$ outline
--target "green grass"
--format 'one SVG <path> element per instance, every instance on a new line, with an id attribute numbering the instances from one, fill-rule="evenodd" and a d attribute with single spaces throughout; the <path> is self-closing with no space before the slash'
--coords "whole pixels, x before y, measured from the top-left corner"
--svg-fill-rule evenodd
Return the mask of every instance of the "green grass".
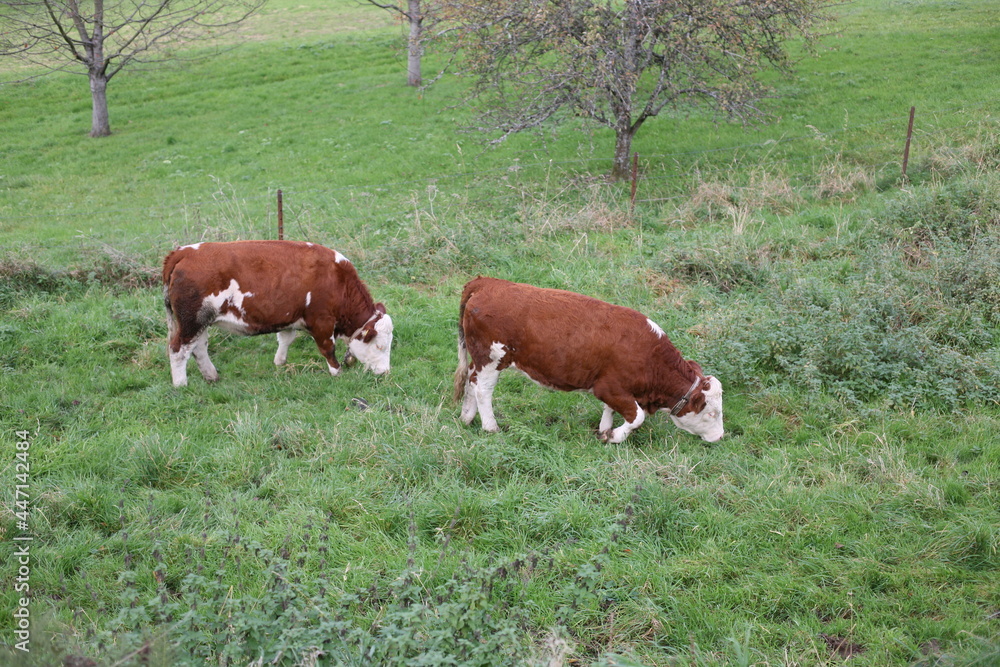
<path id="1" fill-rule="evenodd" d="M 1000 430 L 1000 136 L 990 47 L 999 38 L 991 2 L 864 2 L 841 7 L 840 33 L 778 88 L 789 96 L 774 102 L 780 122 L 751 131 L 695 117 L 660 118 L 644 127 L 636 144 L 643 166 L 635 212 L 629 213 L 628 185 L 605 182 L 613 138 L 581 126 L 554 138 L 521 137 L 499 150 L 482 153 L 474 137 L 455 130 L 469 112 L 449 107 L 462 95 L 458 76 L 422 93 L 406 88 L 399 29 L 378 12 L 350 4 L 272 4 L 241 48 L 188 66 L 116 78 L 109 87 L 113 136 L 90 140 L 87 89 L 82 77 L 56 76 L 2 88 L 0 157 L 0 412 L 6 511 L 0 521 L 3 642 L 14 643 L 15 431 L 30 430 L 32 649 L 36 664 L 53 664 L 69 654 L 139 663 L 144 643 L 154 664 L 245 664 L 284 649 L 284 664 L 310 664 L 310 647 L 322 641 L 331 664 L 437 664 L 479 664 L 840 665 L 837 644 L 853 647 L 852 665 L 997 665 Z M 450 400 L 458 297 L 463 283 L 478 273 L 569 289 L 637 308 L 662 324 L 678 347 L 724 381 L 727 437 L 711 447 L 656 417 L 618 446 L 598 442 L 599 404 L 590 396 L 543 391 L 521 377 L 503 375 L 496 394 L 500 435 L 462 425 Z M 286 235 L 324 243 L 347 253 L 397 323 L 392 373 L 376 378 L 356 368 L 331 379 L 311 341 L 297 341 L 284 368 L 273 367 L 274 337 L 241 338 L 214 331 L 210 344 L 221 382 L 207 386 L 195 372 L 182 392 L 170 386 L 158 262 L 177 242 L 275 236 L 274 191 L 284 190 Z M 908 184 L 900 188 L 900 159 L 909 105 L 918 107 Z"/>

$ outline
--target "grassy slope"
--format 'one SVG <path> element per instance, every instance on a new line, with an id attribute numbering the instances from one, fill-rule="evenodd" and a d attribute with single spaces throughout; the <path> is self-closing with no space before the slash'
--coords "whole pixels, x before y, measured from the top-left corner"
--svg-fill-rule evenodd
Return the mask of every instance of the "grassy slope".
<path id="1" fill-rule="evenodd" d="M 764 173 L 813 184 L 823 165 L 892 183 L 907 107 L 920 102 L 914 179 L 943 178 L 930 157 L 975 140 L 961 125 L 987 116 L 996 82 L 987 47 L 996 36 L 987 3 L 867 3 L 846 7 L 843 34 L 787 87 L 779 125 L 752 132 L 690 120 L 650 124 L 639 137 L 647 178 L 634 225 L 622 213 L 623 191 L 562 171 L 561 160 L 605 157 L 608 137 L 573 134 L 542 152 L 531 137 L 477 158 L 473 141 L 452 128 L 459 111 L 438 111 L 459 89 L 454 81 L 421 97 L 403 87 L 395 28 L 368 29 L 382 17 L 367 13 L 362 30 L 321 35 L 295 26 L 356 21 L 359 11 L 274 7 L 270 24 L 279 34 L 179 72 L 159 72 L 112 83 L 112 138 L 98 142 L 85 138 L 90 113 L 81 80 L 67 76 L 4 89 L 0 236 L 8 250 L 0 341 L 3 435 L 31 429 L 35 612 L 64 634 L 106 625 L 117 609 L 120 571 L 131 568 L 150 592 L 159 553 L 174 584 L 189 569 L 184 549 L 206 547 L 205 567 L 220 567 L 251 596 L 263 585 L 258 568 L 222 558 L 228 535 L 309 556 L 304 572 L 328 574 L 338 590 L 352 591 L 405 567 L 411 517 L 417 528 L 416 556 L 432 573 L 444 534 L 474 564 L 549 548 L 562 568 L 527 583 L 533 625 L 545 633 L 564 601 L 560 582 L 605 546 L 617 522 L 632 515 L 604 568 L 608 603 L 572 617 L 577 654 L 587 659 L 609 649 L 658 664 L 739 662 L 821 664 L 833 659 L 823 635 L 843 637 L 865 648 L 852 664 L 910 664 L 924 651 L 975 655 L 996 634 L 998 414 L 995 405 L 965 405 L 962 412 L 910 411 L 808 391 L 795 372 L 760 375 L 736 368 L 738 349 L 714 345 L 709 322 L 733 326 L 732 311 L 763 314 L 801 279 L 836 284 L 862 270 L 866 253 L 895 231 L 878 226 L 908 194 L 855 191 L 835 202 L 786 194 L 772 207 L 735 188 L 748 210 L 669 199 L 700 183 L 760 186 Z M 589 397 L 543 392 L 517 377 L 503 378 L 496 403 L 505 433 L 490 437 L 458 423 L 450 394 L 455 298 L 466 277 L 480 271 L 581 291 L 640 308 L 662 323 L 682 350 L 712 368 L 731 368 L 726 409 L 731 438 L 708 448 L 656 418 L 620 446 L 603 446 L 592 435 L 600 412 Z M 286 369 L 272 367 L 273 340 L 214 336 L 213 354 L 223 382 L 208 387 L 196 377 L 184 393 L 169 387 L 157 288 L 122 288 L 119 277 L 140 278 L 175 241 L 273 234 L 272 192 L 286 189 L 291 234 L 332 244 L 351 255 L 398 323 L 393 374 L 376 380 L 354 370 L 332 381 L 309 343 L 297 342 Z M 765 254 L 765 281 L 720 286 L 718 272 Z M 703 275 L 693 268 L 702 248 L 717 248 L 724 260 Z M 809 137 L 741 152 L 703 150 L 790 137 Z M 324 564 L 315 559 L 320 524 L 331 538 Z M 33 258 L 58 271 L 35 273 L 17 263 Z M 555 167 L 507 172 L 514 160 Z M 743 166 L 730 176 L 712 170 L 733 160 Z M 14 607 L 6 570 L 3 614 Z M 600 160 L 568 167 L 600 172 Z M 680 179 L 694 160 L 703 172 Z"/>

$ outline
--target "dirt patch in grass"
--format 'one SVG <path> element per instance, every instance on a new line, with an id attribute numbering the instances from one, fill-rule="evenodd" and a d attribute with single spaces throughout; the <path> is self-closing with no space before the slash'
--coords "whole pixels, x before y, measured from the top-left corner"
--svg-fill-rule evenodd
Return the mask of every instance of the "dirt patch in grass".
<path id="1" fill-rule="evenodd" d="M 831 657 L 844 659 L 848 659 L 854 656 L 865 652 L 866 650 L 864 646 L 850 642 L 849 639 L 833 635 L 820 634 L 820 638 L 823 639 L 831 653 Z"/>

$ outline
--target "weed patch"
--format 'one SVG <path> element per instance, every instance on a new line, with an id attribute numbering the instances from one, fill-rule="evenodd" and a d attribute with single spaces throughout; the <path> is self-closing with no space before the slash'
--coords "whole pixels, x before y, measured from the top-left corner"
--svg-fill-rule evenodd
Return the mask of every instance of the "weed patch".
<path id="1" fill-rule="evenodd" d="M 1000 358 L 996 353 L 1000 246 L 992 195 L 995 178 L 981 184 L 977 179 L 889 204 L 884 230 L 906 228 L 885 235 L 881 243 L 855 249 L 848 273 L 840 269 L 836 280 L 797 277 L 788 263 L 775 266 L 767 283 L 760 262 L 747 262 L 748 251 L 741 243 L 703 253 L 717 262 L 698 272 L 720 286 L 751 286 L 764 289 L 765 301 L 750 300 L 733 311 L 718 314 L 718 321 L 705 328 L 713 342 L 725 350 L 727 374 L 751 383 L 756 376 L 777 373 L 812 393 L 827 392 L 855 404 L 875 402 L 898 409 L 924 407 L 950 410 L 975 403 L 996 404 L 1000 399 Z"/>
<path id="2" fill-rule="evenodd" d="M 42 295 L 58 297 L 93 286 L 107 287 L 123 292 L 158 285 L 161 279 L 155 270 L 144 266 L 137 260 L 108 246 L 80 263 L 76 268 L 64 269 L 53 269 L 32 259 L 26 259 L 9 252 L 0 257 L 0 307 L 13 308 L 26 297 L 32 295 Z"/>
<path id="3" fill-rule="evenodd" d="M 555 652 L 569 656 L 590 614 L 611 604 L 604 571 L 609 548 L 616 543 L 632 512 L 629 508 L 608 536 L 602 550 L 577 564 L 552 552 L 534 553 L 477 565 L 464 558 L 456 560 L 446 539 L 433 566 L 417 563 L 417 528 L 411 516 L 408 559 L 402 571 L 385 573 L 355 592 L 344 592 L 324 570 L 331 547 L 331 523 L 304 526 L 308 530 L 275 551 L 231 533 L 221 545 L 206 533 L 192 544 L 174 547 L 163 542 L 151 514 L 149 535 L 138 539 L 151 550 L 145 553 L 129 550 L 129 534 L 120 533 L 125 567 L 119 578 L 113 631 L 92 628 L 86 642 L 55 643 L 45 649 L 67 662 L 91 660 L 87 655 L 114 656 L 123 664 L 201 665 L 205 664 L 478 665 L 542 664 Z M 224 567 L 213 572 L 203 567 L 209 549 L 220 550 L 220 561 L 238 570 L 252 570 L 264 587 L 258 596 L 235 592 Z M 550 590 L 558 604 L 551 629 L 538 627 L 538 613 L 525 593 L 538 585 Z M 315 574 L 302 568 L 315 559 Z M 139 568 L 151 570 L 151 579 L 140 575 Z M 584 654 L 594 649 L 579 645 Z"/>
<path id="4" fill-rule="evenodd" d="M 730 237 L 727 241 L 711 247 L 699 246 L 682 249 L 672 249 L 662 252 L 655 272 L 672 278 L 710 285 L 725 294 L 737 289 L 747 289 L 764 286 L 773 276 L 768 246 L 758 246 L 748 242 L 741 237 Z"/>
<path id="5" fill-rule="evenodd" d="M 840 287 L 806 280 L 777 295 L 771 306 L 754 309 L 752 313 L 733 314 L 707 328 L 715 344 L 725 350 L 725 375 L 751 383 L 756 374 L 777 372 L 801 388 L 814 392 L 829 392 L 854 404 L 871 402 L 901 409 L 915 406 L 954 409 L 972 402 L 996 403 L 1000 398 L 1000 366 L 989 346 L 989 334 L 961 341 L 942 339 L 952 313 L 914 308 L 913 294 L 898 290 L 882 281 L 861 279 Z"/>

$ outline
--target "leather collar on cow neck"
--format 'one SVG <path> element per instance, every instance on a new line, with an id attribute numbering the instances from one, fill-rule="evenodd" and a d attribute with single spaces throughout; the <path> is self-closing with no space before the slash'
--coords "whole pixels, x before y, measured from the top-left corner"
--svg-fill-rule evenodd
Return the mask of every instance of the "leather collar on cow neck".
<path id="1" fill-rule="evenodd" d="M 349 338 L 353 340 L 354 338 L 358 336 L 361 332 L 368 324 L 378 320 L 382 315 L 383 313 L 376 309 L 372 316 L 371 316 L 359 327 L 356 330 Z"/>
<path id="2" fill-rule="evenodd" d="M 670 416 L 677 416 L 682 411 L 689 401 L 694 391 L 702 381 L 702 377 L 698 376 L 685 394 L 670 411 Z"/>

